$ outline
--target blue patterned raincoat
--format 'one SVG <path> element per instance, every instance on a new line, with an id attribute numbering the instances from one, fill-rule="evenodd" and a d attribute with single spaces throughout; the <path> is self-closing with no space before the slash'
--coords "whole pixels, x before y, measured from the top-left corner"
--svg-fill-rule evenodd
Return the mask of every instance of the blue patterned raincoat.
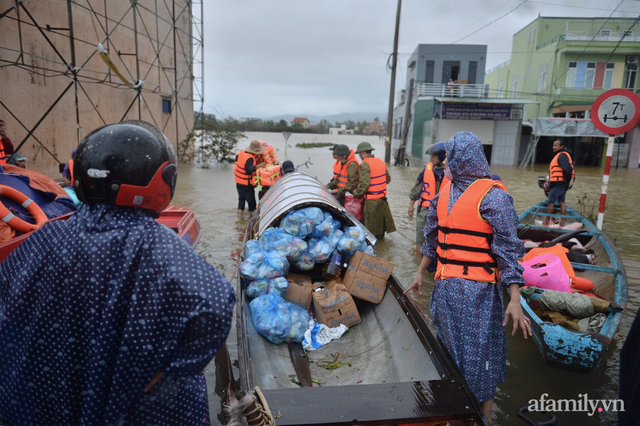
<path id="1" fill-rule="evenodd" d="M 437 279 L 432 294 L 430 309 L 439 337 L 453 357 L 479 402 L 492 400 L 498 383 L 504 382 L 506 366 L 506 342 L 504 326 L 503 286 L 516 283 L 524 286 L 523 269 L 516 260 L 524 255 L 524 245 L 517 237 L 518 218 L 510 195 L 502 190 L 494 187 L 486 195 L 480 205 L 480 215 L 491 224 L 493 231 L 492 251 L 498 266 L 500 284 L 494 284 L 457 278 Z M 480 178 L 492 178 L 480 139 L 470 132 L 458 132 L 445 145 L 450 170 L 453 177 L 448 208 L 449 213 L 453 205 L 471 183 Z M 425 231 L 426 240 L 422 248 L 422 254 L 436 261 L 437 233 L 429 234 L 438 227 L 437 206 L 440 201 L 438 194 L 430 203 Z"/>
<path id="2" fill-rule="evenodd" d="M 45 425 L 209 425 L 209 414 L 203 370 L 225 341 L 230 328 L 235 297 L 231 285 L 172 231 L 137 209 L 102 205 L 84 205 L 67 221 L 50 222 L 29 238 L 0 266 L 0 415 L 6 425 L 32 426 Z M 165 372 L 164 376 L 147 394 L 142 391 L 157 371 Z"/>

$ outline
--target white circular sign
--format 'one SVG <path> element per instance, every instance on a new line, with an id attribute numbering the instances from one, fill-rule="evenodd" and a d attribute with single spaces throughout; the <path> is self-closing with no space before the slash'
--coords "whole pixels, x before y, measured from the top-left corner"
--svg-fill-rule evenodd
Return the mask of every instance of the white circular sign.
<path id="1" fill-rule="evenodd" d="M 599 120 L 608 127 L 616 129 L 624 126 L 634 118 L 636 110 L 634 104 L 625 96 L 616 95 L 605 100 L 600 106 L 597 112 Z"/>

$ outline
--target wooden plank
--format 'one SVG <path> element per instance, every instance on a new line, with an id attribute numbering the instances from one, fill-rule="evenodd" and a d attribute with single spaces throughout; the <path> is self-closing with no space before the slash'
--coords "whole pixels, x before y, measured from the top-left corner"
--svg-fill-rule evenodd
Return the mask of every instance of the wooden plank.
<path id="1" fill-rule="evenodd" d="M 281 415 L 276 421 L 278 425 L 313 425 L 392 424 L 407 422 L 454 419 L 473 417 L 475 413 L 461 383 L 455 380 L 438 380 L 426 382 L 385 383 L 385 384 L 269 390 L 263 392 L 273 415 Z"/>

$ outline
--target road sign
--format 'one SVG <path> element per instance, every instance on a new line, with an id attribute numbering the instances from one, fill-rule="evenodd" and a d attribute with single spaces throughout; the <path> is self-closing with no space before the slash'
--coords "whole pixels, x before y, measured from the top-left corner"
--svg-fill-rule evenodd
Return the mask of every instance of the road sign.
<path id="1" fill-rule="evenodd" d="M 287 152 L 288 140 L 292 133 L 287 131 L 283 131 L 282 133 L 285 140 L 285 158 L 289 158 L 287 156 Z M 638 108 L 639 109 L 640 111 L 640 108 Z"/>
<path id="2" fill-rule="evenodd" d="M 625 133 L 635 127 L 640 120 L 640 98 L 632 91 L 625 89 L 613 89 L 607 91 L 598 97 L 593 104 L 591 112 L 591 118 L 593 123 L 596 128 L 609 135 L 613 135 Z"/>

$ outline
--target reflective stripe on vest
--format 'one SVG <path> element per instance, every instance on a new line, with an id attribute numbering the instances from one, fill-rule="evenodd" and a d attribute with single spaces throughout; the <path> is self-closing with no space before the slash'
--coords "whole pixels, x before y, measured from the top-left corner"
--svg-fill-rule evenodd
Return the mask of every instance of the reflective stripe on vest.
<path id="1" fill-rule="evenodd" d="M 340 164 L 340 169 L 337 177 L 338 181 L 337 186 L 339 188 L 343 188 L 347 186 L 348 180 L 348 167 L 351 162 L 358 164 L 357 159 L 356 161 L 354 150 L 352 149 L 349 156 L 344 164 Z"/>
<path id="2" fill-rule="evenodd" d="M 368 157 L 362 161 L 365 162 L 370 166 L 370 183 L 365 196 L 366 200 L 380 199 L 385 197 L 387 194 L 386 187 L 387 189 L 386 178 L 386 165 L 380 158 L 374 157 Z"/>
<path id="3" fill-rule="evenodd" d="M 498 282 L 498 274 L 497 265 L 491 250 L 491 244 L 493 237 L 493 231 L 489 223 L 481 217 L 479 210 L 481 202 L 490 189 L 495 186 L 507 191 L 501 182 L 488 179 L 479 179 L 470 185 L 454 204 L 450 212 L 448 211 L 451 183 L 443 184 L 437 208 L 438 218 L 438 264 L 435 278 L 457 278 L 494 283 Z"/>
<path id="4" fill-rule="evenodd" d="M 333 165 L 333 176 L 332 181 L 337 181 L 338 177 L 340 173 L 341 167 L 342 166 L 340 162 L 341 161 L 335 161 Z"/>
<path id="5" fill-rule="evenodd" d="M 435 175 L 433 171 L 433 163 L 430 162 L 426 165 L 424 174 L 423 175 L 423 181 L 421 189 L 420 196 L 419 204 L 420 208 L 428 208 L 432 199 L 440 191 L 438 190 L 444 186 L 444 182 L 445 183 L 449 181 L 444 175 L 440 184 L 440 188 L 438 186 Z"/>
<path id="6" fill-rule="evenodd" d="M 575 177 L 575 171 L 573 167 L 573 163 L 570 154 L 566 151 L 561 151 L 556 154 L 552 160 L 550 164 L 550 182 L 564 182 L 564 173 L 562 168 L 559 163 L 559 156 L 564 153 L 568 158 L 570 165 L 571 163 L 572 169 L 571 178 L 574 179 Z"/>
<path id="7" fill-rule="evenodd" d="M 248 173 L 245 171 L 246 161 L 250 158 L 254 159 L 254 167 L 255 165 L 255 156 L 247 151 L 243 150 L 238 153 L 236 162 L 234 165 L 235 182 L 244 185 L 251 185 L 251 179 L 254 174 L 252 173 Z"/>
<path id="8" fill-rule="evenodd" d="M 281 175 L 280 173 L 281 169 L 281 165 L 274 165 L 272 166 L 267 166 L 256 170 L 254 175 L 251 180 L 252 185 L 255 186 L 262 185 L 260 186 L 268 187 L 272 186 L 276 181 L 280 179 Z"/>

